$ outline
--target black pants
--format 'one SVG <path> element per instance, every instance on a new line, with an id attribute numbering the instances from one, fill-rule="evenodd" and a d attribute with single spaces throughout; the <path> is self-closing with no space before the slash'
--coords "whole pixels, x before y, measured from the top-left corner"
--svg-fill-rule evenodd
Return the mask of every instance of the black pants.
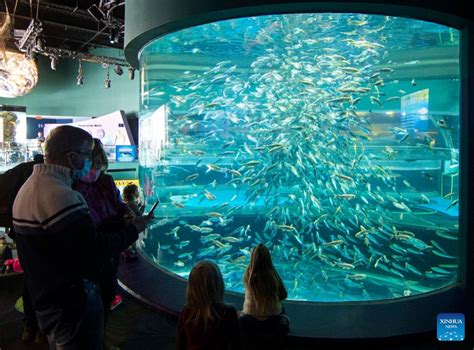
<path id="1" fill-rule="evenodd" d="M 105 264 L 100 274 L 99 279 L 99 284 L 100 290 L 104 313 L 104 324 L 107 320 L 107 316 L 111 303 L 114 299 L 118 292 L 118 285 L 117 278 L 118 268 L 120 260 L 119 256 L 114 256 Z"/>
<path id="2" fill-rule="evenodd" d="M 24 312 L 24 322 L 25 326 L 31 328 L 35 329 L 39 329 L 36 313 L 33 307 L 28 287 L 27 286 L 26 281 L 24 281 L 23 284 L 23 289 L 22 296 Z"/>
<path id="3" fill-rule="evenodd" d="M 99 294 L 99 290 L 95 283 L 88 281 L 84 281 L 84 287 L 86 298 L 83 315 L 77 323 L 72 324 L 61 319 L 62 313 L 61 309 L 51 310 L 47 310 L 43 313 L 39 312 L 40 320 L 44 320 L 48 321 L 55 316 L 59 316 L 57 320 L 47 334 L 50 350 L 103 350 L 104 333 L 103 312 L 101 299 Z"/>
<path id="4" fill-rule="evenodd" d="M 99 279 L 99 284 L 101 292 L 101 297 L 103 302 L 104 308 L 110 305 L 112 301 L 117 294 L 118 290 L 118 286 L 117 277 L 119 262 L 119 256 L 114 256 L 105 264 L 100 274 Z"/>

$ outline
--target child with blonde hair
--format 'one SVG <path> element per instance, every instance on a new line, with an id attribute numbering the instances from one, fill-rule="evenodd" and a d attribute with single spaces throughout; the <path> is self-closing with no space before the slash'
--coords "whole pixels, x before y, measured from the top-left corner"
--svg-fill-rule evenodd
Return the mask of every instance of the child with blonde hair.
<path id="1" fill-rule="evenodd" d="M 186 304 L 180 314 L 177 329 L 177 349 L 234 349 L 239 347 L 239 333 L 237 312 L 235 308 L 224 304 L 224 282 L 220 271 L 217 265 L 208 261 L 202 261 L 195 265 L 191 271 L 188 283 L 186 299 Z"/>
<path id="2" fill-rule="evenodd" d="M 273 265 L 271 256 L 267 247 L 263 244 L 259 244 L 252 251 L 250 263 L 244 275 L 245 299 L 243 309 L 243 314 L 250 315 L 259 320 L 264 320 L 273 315 L 278 315 L 282 313 L 282 301 L 287 298 L 287 291 L 281 278 Z"/>
<path id="3" fill-rule="evenodd" d="M 287 297 L 287 291 L 283 282 L 273 264 L 270 252 L 264 244 L 260 244 L 253 249 L 251 256 L 250 263 L 244 275 L 245 298 L 243 308 L 239 322 L 243 338 L 242 343 L 244 349 L 254 349 L 269 348 L 276 349 L 283 348 L 284 344 L 284 340 L 289 329 L 289 322 L 288 318 L 284 313 L 282 303 Z"/>

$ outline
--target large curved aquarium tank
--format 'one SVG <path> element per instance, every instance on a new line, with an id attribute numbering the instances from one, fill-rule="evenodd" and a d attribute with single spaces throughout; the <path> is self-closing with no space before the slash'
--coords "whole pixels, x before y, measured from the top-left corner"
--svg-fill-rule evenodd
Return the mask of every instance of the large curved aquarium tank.
<path id="1" fill-rule="evenodd" d="M 457 282 L 459 217 L 458 201 L 459 137 L 459 32 L 446 26 L 413 19 L 375 15 L 321 13 L 259 16 L 221 21 L 174 32 L 150 42 L 140 53 L 141 80 L 140 129 L 140 179 L 149 207 L 158 198 L 162 201 L 155 213 L 156 218 L 139 244 L 141 250 L 157 267 L 186 278 L 193 265 L 203 259 L 215 261 L 222 270 L 227 290 L 243 292 L 242 280 L 253 246 L 263 242 L 270 250 L 292 300 L 319 301 L 361 301 L 399 298 L 433 291 Z"/>

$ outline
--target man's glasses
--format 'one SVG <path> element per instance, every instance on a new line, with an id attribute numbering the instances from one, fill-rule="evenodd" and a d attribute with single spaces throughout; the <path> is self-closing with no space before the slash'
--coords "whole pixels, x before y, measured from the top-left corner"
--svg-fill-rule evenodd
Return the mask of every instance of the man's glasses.
<path id="1" fill-rule="evenodd" d="M 87 152 L 74 150 L 68 150 L 70 151 L 65 151 L 65 153 L 72 152 L 82 155 L 85 158 L 83 159 L 91 160 L 92 156 L 91 152 Z"/>

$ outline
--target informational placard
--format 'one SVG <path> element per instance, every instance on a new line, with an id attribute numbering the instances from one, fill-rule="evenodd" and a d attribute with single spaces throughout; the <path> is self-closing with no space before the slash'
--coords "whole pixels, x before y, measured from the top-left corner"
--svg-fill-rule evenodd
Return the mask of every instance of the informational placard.
<path id="1" fill-rule="evenodd" d="M 116 153 L 116 161 L 119 162 L 132 162 L 137 160 L 137 146 L 133 145 L 117 145 L 115 155 Z"/>
<path id="2" fill-rule="evenodd" d="M 128 179 L 126 180 L 114 180 L 115 183 L 117 187 L 124 187 L 129 184 L 134 184 L 138 186 L 139 186 L 139 180 L 137 179 Z"/>
<path id="3" fill-rule="evenodd" d="M 39 115 L 26 115 L 26 139 L 31 140 L 37 138 L 37 134 L 40 130 L 43 134 L 46 138 L 46 136 L 44 128 L 46 124 L 69 124 L 87 120 L 91 119 L 91 116 L 83 116 L 79 117 L 75 116 L 61 116 Z"/>
<path id="4" fill-rule="evenodd" d="M 428 131 L 429 123 L 429 89 L 425 89 L 403 96 L 401 99 L 401 110 L 402 114 L 401 121 L 401 127 L 405 129 L 409 132 L 424 132 Z"/>
<path id="5" fill-rule="evenodd" d="M 131 179 L 127 180 L 114 180 L 115 183 L 121 194 L 123 193 L 123 189 L 128 185 L 133 184 L 139 187 L 140 187 L 140 184 L 138 179 Z"/>
<path id="6" fill-rule="evenodd" d="M 127 120 L 123 111 L 115 111 L 115 112 L 99 117 L 77 122 L 66 124 L 78 127 L 86 131 L 94 137 L 100 139 L 105 146 L 128 145 L 133 145 L 133 140 Z M 45 137 L 53 129 L 59 126 L 58 124 L 45 124 L 44 131 Z"/>

